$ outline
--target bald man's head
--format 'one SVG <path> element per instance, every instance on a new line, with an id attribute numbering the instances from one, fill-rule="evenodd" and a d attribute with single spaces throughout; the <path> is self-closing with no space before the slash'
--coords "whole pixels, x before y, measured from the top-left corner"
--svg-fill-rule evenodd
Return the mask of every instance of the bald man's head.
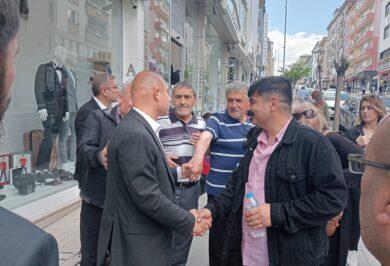
<path id="1" fill-rule="evenodd" d="M 133 106 L 143 111 L 147 110 L 148 111 L 158 116 L 166 115 L 168 111 L 169 105 L 169 101 L 168 88 L 166 83 L 162 77 L 158 74 L 153 72 L 147 71 L 142 71 L 136 75 L 132 83 L 131 95 L 133 102 Z"/>
<path id="2" fill-rule="evenodd" d="M 390 176 L 390 171 L 372 166 L 366 166 L 362 180 L 361 189 L 360 217 L 361 223 L 361 230 L 363 239 L 367 247 L 383 265 L 390 265 Z M 378 125 L 374 134 L 370 142 L 365 149 L 364 158 L 367 160 L 386 165 L 390 165 L 390 117 L 388 114 Z"/>

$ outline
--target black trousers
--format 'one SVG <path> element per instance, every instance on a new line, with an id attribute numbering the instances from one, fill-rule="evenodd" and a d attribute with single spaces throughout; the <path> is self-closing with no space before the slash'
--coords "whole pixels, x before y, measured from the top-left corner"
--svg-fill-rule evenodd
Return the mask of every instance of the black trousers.
<path id="1" fill-rule="evenodd" d="M 87 203 L 83 199 L 82 203 L 80 217 L 80 231 L 81 253 L 81 257 L 82 255 L 80 266 L 95 266 L 97 262 L 97 254 L 98 240 L 100 228 L 100 225 L 102 217 L 103 209 L 92 205 Z"/>
<path id="2" fill-rule="evenodd" d="M 215 223 L 213 220 L 213 224 L 209 232 L 209 265 L 212 266 L 217 266 L 221 265 L 221 259 L 223 248 L 224 237 L 226 234 L 227 229 L 226 228 L 226 220 L 222 215 Z M 215 198 L 215 196 L 211 195 L 206 195 L 208 196 L 207 201 L 209 202 Z"/>

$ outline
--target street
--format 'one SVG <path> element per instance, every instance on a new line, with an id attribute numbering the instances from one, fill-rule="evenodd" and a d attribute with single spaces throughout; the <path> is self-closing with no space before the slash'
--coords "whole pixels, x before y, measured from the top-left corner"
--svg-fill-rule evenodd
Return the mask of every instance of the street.
<path id="1" fill-rule="evenodd" d="M 71 266 L 78 265 L 80 258 L 79 252 L 80 248 L 79 231 L 79 222 L 80 208 L 78 208 L 59 220 L 44 229 L 53 235 L 57 240 L 59 246 L 60 256 L 60 266 Z M 208 232 L 202 237 L 194 238 L 191 248 L 187 266 L 204 266 L 208 265 Z M 359 247 L 360 251 L 357 254 L 358 262 L 353 264 L 346 264 L 350 266 L 378 266 L 380 265 L 364 246 L 360 240 Z M 200 198 L 200 207 L 204 206 L 206 202 L 206 197 L 205 195 Z"/>

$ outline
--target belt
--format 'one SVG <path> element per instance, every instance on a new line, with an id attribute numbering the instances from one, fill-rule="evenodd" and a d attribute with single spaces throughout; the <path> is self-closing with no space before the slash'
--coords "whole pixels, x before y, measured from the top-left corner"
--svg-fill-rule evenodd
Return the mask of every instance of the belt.
<path id="1" fill-rule="evenodd" d="M 176 187 L 181 188 L 189 188 L 197 184 L 199 182 L 197 181 L 193 182 L 178 182 L 174 183 L 176 184 Z"/>

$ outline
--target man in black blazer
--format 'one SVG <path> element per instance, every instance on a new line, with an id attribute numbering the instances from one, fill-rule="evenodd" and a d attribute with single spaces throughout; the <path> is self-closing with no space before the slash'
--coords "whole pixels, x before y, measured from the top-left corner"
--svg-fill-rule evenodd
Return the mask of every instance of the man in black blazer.
<path id="1" fill-rule="evenodd" d="M 115 77 L 109 74 L 104 73 L 95 75 L 92 80 L 92 89 L 93 97 L 79 109 L 76 115 L 75 122 L 75 129 L 76 133 L 77 147 L 79 147 L 80 142 L 82 135 L 85 130 L 85 122 L 89 115 L 95 110 L 105 110 L 111 106 L 111 104 L 117 101 L 119 96 L 119 92 L 118 87 L 116 83 Z M 74 177 L 79 183 L 79 188 L 82 189 L 85 181 L 85 176 L 89 165 L 85 164 L 78 156 L 76 159 L 76 167 Z"/>
<path id="2" fill-rule="evenodd" d="M 144 71 L 136 76 L 132 84 L 132 92 L 133 108 L 123 120 L 112 137 L 108 147 L 108 171 L 105 203 L 99 237 L 98 254 L 98 265 L 104 264 L 107 251 L 110 253 L 110 265 L 169 265 L 170 251 L 172 244 L 172 237 L 173 231 L 186 234 L 196 233 L 201 235 L 211 225 L 207 222 L 203 223 L 196 222 L 196 210 L 188 212 L 174 203 L 175 178 L 167 164 L 162 146 L 157 133 L 159 125 L 156 121 L 158 117 L 168 114 L 169 103 L 168 88 L 161 76 L 152 72 Z"/>
<path id="3" fill-rule="evenodd" d="M 0 208 L 0 265 L 7 265 L 26 266 L 55 265 L 59 265 L 58 248 L 55 238 L 21 217 L 1 207 Z M 17 0 L 0 0 L 0 75 L 0 124 L 10 101 L 11 87 L 15 77 L 14 61 L 18 51 L 18 45 L 16 37 L 19 26 L 19 5 Z"/>
<path id="4" fill-rule="evenodd" d="M 121 117 L 125 116 L 131 108 L 131 83 L 126 83 L 119 99 L 120 104 L 105 111 L 98 110 L 92 111 L 85 123 L 84 129 L 77 152 L 77 155 L 88 167 L 87 173 L 85 177 L 85 181 L 80 193 L 82 199 L 82 203 L 80 217 L 81 259 L 81 265 L 96 265 L 97 250 L 99 231 L 106 191 L 107 159 L 106 161 L 107 147 L 108 143 L 115 129 L 119 124 Z"/>

